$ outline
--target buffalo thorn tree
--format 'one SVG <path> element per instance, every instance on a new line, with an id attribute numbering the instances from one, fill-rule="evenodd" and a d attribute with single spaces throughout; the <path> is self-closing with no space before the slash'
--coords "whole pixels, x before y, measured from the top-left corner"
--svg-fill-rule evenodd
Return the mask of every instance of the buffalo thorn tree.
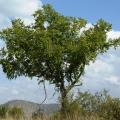
<path id="1" fill-rule="evenodd" d="M 108 23 L 101 19 L 95 24 L 90 28 L 86 30 L 84 29 L 87 23 L 87 21 L 81 18 L 71 17 L 66 16 L 62 15 L 54 10 L 50 5 L 44 5 L 42 9 L 36 11 L 33 16 L 35 21 L 32 25 L 25 25 L 21 19 L 16 19 L 12 21 L 12 26 L 8 28 L 4 29 L 0 32 L 0 38 L 5 42 L 5 46 L 1 50 L 0 59 L 0 63 L 2 66 L 3 70 L 6 74 L 9 79 L 15 78 L 19 76 L 26 76 L 32 78 L 37 77 L 39 82 L 49 81 L 50 84 L 54 84 L 60 93 L 61 97 L 61 108 L 64 112 L 66 108 L 65 100 L 67 99 L 67 95 L 70 90 L 80 82 L 80 77 L 84 74 L 85 66 L 92 62 L 96 60 L 97 55 L 101 54 L 105 52 L 111 47 L 117 47 L 120 43 L 120 39 L 108 40 L 106 33 L 111 30 L 111 24 Z"/>

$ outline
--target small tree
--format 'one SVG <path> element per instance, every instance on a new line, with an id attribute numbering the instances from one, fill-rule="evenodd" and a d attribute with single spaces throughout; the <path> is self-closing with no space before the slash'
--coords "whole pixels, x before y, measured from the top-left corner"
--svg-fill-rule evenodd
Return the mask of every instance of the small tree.
<path id="1" fill-rule="evenodd" d="M 1 49 L 1 53 L 0 62 L 2 66 L 4 73 L 6 73 L 8 78 L 11 79 L 15 78 L 19 76 L 27 76 L 31 78 L 36 77 L 38 78 L 38 82 L 44 82 L 45 80 L 50 82 L 50 84 L 54 84 L 60 93 L 61 94 L 62 102 L 61 100 L 62 111 L 65 111 L 65 101 L 67 101 L 67 95 L 70 90 L 80 82 L 80 78 L 84 73 L 85 66 L 88 65 L 92 61 L 93 63 L 96 59 L 97 55 L 107 52 L 108 49 L 113 46 L 116 47 L 120 43 L 119 39 L 111 40 L 107 40 L 107 36 L 106 33 L 111 30 L 111 24 L 108 23 L 101 19 L 97 23 L 93 25 L 93 27 L 87 30 L 83 30 L 87 23 L 87 21 L 83 19 L 74 17 L 70 17 L 64 16 L 57 12 L 49 5 L 45 5 L 42 9 L 36 11 L 34 15 L 35 22 L 29 26 L 24 25 L 23 21 L 19 19 L 12 21 L 12 27 L 5 29 L 0 32 L 0 38 L 5 42 L 6 46 Z"/>

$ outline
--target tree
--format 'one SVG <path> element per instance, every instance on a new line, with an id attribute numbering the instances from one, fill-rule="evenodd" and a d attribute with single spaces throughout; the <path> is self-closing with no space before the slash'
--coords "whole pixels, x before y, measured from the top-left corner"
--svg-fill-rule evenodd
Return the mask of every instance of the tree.
<path id="1" fill-rule="evenodd" d="M 65 111 L 65 102 L 67 99 L 67 95 L 70 90 L 80 82 L 80 77 L 84 74 L 85 66 L 92 62 L 96 60 L 97 55 L 101 54 L 105 52 L 111 47 L 117 47 L 120 43 L 119 39 L 112 40 L 108 40 L 106 33 L 111 30 L 111 26 L 112 25 L 101 19 L 95 24 L 87 30 L 83 30 L 87 23 L 87 21 L 81 18 L 71 17 L 66 16 L 62 15 L 54 10 L 50 5 L 44 5 L 42 9 L 36 11 L 33 16 L 35 21 L 32 25 L 25 25 L 21 19 L 16 19 L 12 21 L 12 26 L 6 29 L 3 29 L 0 33 L 0 38 L 5 42 L 6 46 L 1 49 L 1 54 L 0 63 L 2 66 L 3 70 L 6 74 L 9 79 L 15 78 L 19 76 L 27 76 L 31 78 L 36 77 L 38 78 L 38 84 L 45 81 L 49 81 L 50 84 L 54 84 L 56 88 L 57 88 L 61 95 L 62 100 L 61 102 L 62 110 Z"/>

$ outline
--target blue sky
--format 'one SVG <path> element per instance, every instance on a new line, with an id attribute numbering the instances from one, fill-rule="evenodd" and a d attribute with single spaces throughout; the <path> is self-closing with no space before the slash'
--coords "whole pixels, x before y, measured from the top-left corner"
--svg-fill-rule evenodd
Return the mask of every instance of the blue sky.
<path id="1" fill-rule="evenodd" d="M 120 9 L 119 4 L 120 6 L 120 0 L 73 0 L 75 1 L 71 0 L 42 0 L 43 4 L 49 3 L 53 5 L 56 10 L 65 15 L 72 16 L 82 17 L 86 19 L 90 22 L 93 23 L 97 21 L 98 19 L 102 18 L 113 24 L 113 29 L 120 30 L 120 17 L 119 13 Z"/>
<path id="2" fill-rule="evenodd" d="M 20 18 L 24 20 L 25 24 L 29 24 L 33 22 L 33 17 L 30 15 L 34 13 L 35 9 L 36 10 L 42 6 L 44 4 L 48 3 L 52 4 L 55 9 L 62 14 L 69 16 L 73 16 L 85 18 L 85 19 L 89 21 L 87 26 L 89 26 L 93 23 L 95 23 L 98 19 L 102 18 L 109 22 L 113 25 L 113 29 L 107 34 L 109 39 L 110 38 L 116 38 L 120 37 L 120 18 L 119 13 L 120 9 L 119 4 L 120 6 L 120 1 L 118 0 L 76 0 L 72 1 L 68 0 L 41 0 L 43 1 L 37 0 L 9 0 L 11 1 L 5 0 L 0 0 L 0 30 L 7 27 L 10 27 L 11 23 L 10 22 L 11 18 Z M 101 55 L 99 55 L 95 63 L 91 63 L 90 66 L 86 66 L 86 73 L 84 77 L 82 78 L 83 80 L 83 86 L 79 89 L 83 91 L 88 90 L 92 92 L 95 92 L 99 90 L 105 89 L 109 90 L 110 94 L 117 97 L 120 97 L 120 67 L 119 69 L 120 61 L 120 49 L 119 47 L 116 51 L 111 48 L 108 52 L 108 53 Z M 40 103 L 44 99 L 44 95 L 43 86 L 39 86 L 38 87 L 37 82 L 35 79 L 31 80 L 29 78 L 21 77 L 16 80 L 9 81 L 6 77 L 6 76 L 3 72 L 1 66 L 0 67 L 0 97 L 0 103 L 3 103 L 10 100 L 16 99 L 20 99 L 32 101 Z M 55 88 L 47 83 L 46 88 L 47 88 L 48 98 L 46 102 L 47 103 L 52 103 L 57 102 L 58 93 L 53 98 L 54 89 Z M 0 48 L 4 45 L 2 41 L 0 39 Z"/>

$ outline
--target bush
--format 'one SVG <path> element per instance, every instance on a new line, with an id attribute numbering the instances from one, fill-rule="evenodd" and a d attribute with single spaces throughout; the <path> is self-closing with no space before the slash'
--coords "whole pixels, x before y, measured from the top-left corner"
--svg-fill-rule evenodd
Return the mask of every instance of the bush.
<path id="1" fill-rule="evenodd" d="M 118 98 L 114 98 L 108 94 L 109 93 L 105 90 L 103 90 L 103 91 L 95 93 L 96 94 L 92 94 L 89 92 L 78 92 L 78 94 L 75 98 L 73 95 L 73 94 L 68 96 L 68 101 L 66 102 L 67 106 L 66 116 L 70 116 L 70 118 L 74 118 L 74 115 L 78 116 L 76 117 L 87 116 L 99 116 L 100 119 L 111 120 L 120 120 L 120 99 Z M 57 115 L 54 117 L 57 117 L 58 113 Z"/>
<path id="2" fill-rule="evenodd" d="M 76 98 L 76 101 L 80 103 L 79 104 L 83 109 L 84 110 L 88 112 L 93 112 L 91 113 L 96 112 L 100 112 L 100 108 L 101 104 L 106 102 L 110 96 L 106 90 L 103 90 L 103 91 L 95 93 L 96 94 L 92 94 L 89 92 L 78 92 L 78 94 Z"/>
<path id="3" fill-rule="evenodd" d="M 118 98 L 114 98 L 108 94 L 108 93 L 105 89 L 104 91 L 98 92 L 94 94 L 94 95 L 89 92 L 83 92 L 85 93 L 79 92 L 78 91 L 78 95 L 75 99 L 75 101 L 79 102 L 79 104 L 81 107 L 85 112 L 86 113 L 91 115 L 92 114 L 96 114 L 102 118 L 106 120 L 120 120 L 120 99 Z"/>
<path id="4" fill-rule="evenodd" d="M 100 112 L 99 115 L 106 119 L 111 120 L 120 120 L 120 99 L 116 98 L 112 98 L 110 97 L 106 102 L 101 104 L 100 108 Z"/>
<path id="5" fill-rule="evenodd" d="M 1 104 L 0 109 L 0 118 L 6 118 L 7 117 L 8 107 L 6 106 L 2 106 Z"/>

